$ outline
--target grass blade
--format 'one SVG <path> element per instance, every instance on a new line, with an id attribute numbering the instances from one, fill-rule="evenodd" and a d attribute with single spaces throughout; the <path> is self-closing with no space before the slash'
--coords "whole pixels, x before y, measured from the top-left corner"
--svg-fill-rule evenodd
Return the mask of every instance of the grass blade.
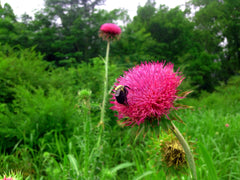
<path id="1" fill-rule="evenodd" d="M 79 177 L 80 173 L 79 174 L 79 169 L 78 164 L 76 158 L 71 154 L 69 154 L 67 155 L 69 160 L 70 164 L 75 171 L 78 177 Z"/>
<path id="2" fill-rule="evenodd" d="M 154 171 L 147 171 L 145 172 L 141 175 L 134 179 L 134 180 L 138 180 L 142 179 L 147 176 L 153 174 Z"/>
<path id="3" fill-rule="evenodd" d="M 203 158 L 207 166 L 209 173 L 208 175 L 209 179 L 213 179 L 217 180 L 218 179 L 217 176 L 216 170 L 213 163 L 211 158 L 206 148 L 201 144 L 199 144 L 200 150 Z"/>
<path id="4" fill-rule="evenodd" d="M 122 169 L 135 165 L 132 163 L 126 162 L 128 163 L 123 163 L 119 165 L 115 166 L 117 167 L 112 168 L 111 172 L 114 173 L 121 169 Z"/>

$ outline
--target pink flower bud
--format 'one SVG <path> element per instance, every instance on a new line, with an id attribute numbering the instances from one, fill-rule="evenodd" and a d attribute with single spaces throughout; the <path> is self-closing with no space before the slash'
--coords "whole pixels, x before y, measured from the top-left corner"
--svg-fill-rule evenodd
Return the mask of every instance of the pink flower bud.
<path id="1" fill-rule="evenodd" d="M 121 32 L 121 28 L 115 24 L 111 23 L 106 23 L 104 24 L 100 27 L 99 36 L 103 38 L 103 40 L 105 40 L 110 41 L 115 39 L 119 39 Z"/>

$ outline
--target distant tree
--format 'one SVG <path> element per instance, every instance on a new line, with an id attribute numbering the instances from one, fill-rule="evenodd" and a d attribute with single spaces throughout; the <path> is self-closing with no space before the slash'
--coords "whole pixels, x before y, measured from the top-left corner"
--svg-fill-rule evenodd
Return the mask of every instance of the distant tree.
<path id="1" fill-rule="evenodd" d="M 30 37 L 31 32 L 26 30 L 26 26 L 22 23 L 17 21 L 16 17 L 10 5 L 6 3 L 5 4 L 3 8 L 0 3 L 0 43 L 3 44 L 8 44 L 12 46 L 30 47 L 33 45 L 32 44 L 29 37 Z M 29 22 L 29 18 L 26 14 L 25 19 L 25 20 Z"/>
<path id="2" fill-rule="evenodd" d="M 153 2 L 148 0 L 144 7 L 139 6 L 137 11 L 137 15 L 134 18 L 132 22 L 128 23 L 126 27 L 123 28 L 124 33 L 122 33 L 120 41 L 119 40 L 117 44 L 114 43 L 111 52 L 115 55 L 114 60 L 115 58 L 115 63 L 124 65 L 129 66 L 127 67 L 132 66 L 137 63 L 140 63 L 141 61 L 157 59 L 160 55 L 156 53 L 156 50 L 158 46 L 157 41 L 152 38 L 151 33 L 147 31 L 147 28 L 149 24 L 150 20 L 155 14 L 156 12 L 155 3 L 153 0 Z"/>
<path id="3" fill-rule="evenodd" d="M 149 26 L 146 27 L 147 29 L 151 34 L 153 38 L 157 41 L 159 45 L 158 52 L 165 59 L 176 63 L 179 64 L 179 57 L 180 57 L 189 50 L 192 46 L 191 39 L 193 28 L 193 23 L 192 23 L 186 18 L 186 14 L 178 7 L 169 10 L 168 7 L 161 5 L 157 12 L 150 21 Z"/>
<path id="4" fill-rule="evenodd" d="M 133 22 L 128 24 L 124 31 L 124 32 L 120 41 L 118 44 L 119 46 L 114 54 L 120 51 L 119 56 L 127 62 L 129 58 L 133 61 L 138 62 L 146 60 L 165 60 L 180 64 L 179 58 L 185 53 L 193 46 L 191 41 L 194 24 L 187 19 L 185 12 L 179 9 L 179 7 L 169 10 L 169 8 L 165 6 L 161 5 L 159 9 L 155 8 L 155 1 L 149 1 L 142 7 L 138 6 L 137 16 L 135 16 Z"/>
<path id="5" fill-rule="evenodd" d="M 224 0 L 224 3 L 222 3 L 223 18 L 219 20 L 221 24 L 222 34 L 224 38 L 226 38 L 227 43 L 226 46 L 226 53 L 225 53 L 227 61 L 229 62 L 228 65 L 230 66 L 232 65 L 231 69 L 232 68 L 234 72 L 239 71 L 240 69 L 240 1 L 230 0 Z"/>
<path id="6" fill-rule="evenodd" d="M 28 31 L 32 32 L 30 40 L 31 39 L 32 44 L 37 47 L 35 48 L 45 54 L 45 59 L 53 62 L 58 66 L 66 66 L 81 62 L 82 61 L 87 61 L 91 58 L 101 55 L 103 47 L 100 38 L 98 38 L 98 32 L 102 23 L 111 22 L 121 19 L 128 20 L 127 13 L 125 10 L 114 10 L 110 12 L 103 10 L 96 10 L 96 6 L 101 5 L 105 0 L 97 0 L 93 1 L 87 0 L 46 0 L 45 3 L 46 6 L 43 10 L 36 13 L 34 20 L 30 20 L 26 15 L 23 23 Z"/>
<path id="7" fill-rule="evenodd" d="M 140 23 L 139 24 L 141 27 L 144 23 L 144 26 L 148 26 L 152 17 L 153 17 L 156 12 L 156 10 L 155 5 L 156 5 L 155 1 L 149 0 L 148 0 L 144 6 L 143 7 L 139 6 L 137 10 L 137 16 L 134 17 L 134 20 Z"/>
<path id="8" fill-rule="evenodd" d="M 5 3 L 3 8 L 1 4 L 0 5 L 0 42 L 3 44 L 7 43 L 10 44 L 14 44 L 14 42 L 17 37 L 17 31 L 15 26 L 16 22 L 16 16 L 15 16 L 11 7 L 8 3 Z"/>
<path id="9" fill-rule="evenodd" d="M 16 17 L 14 13 L 12 8 L 11 7 L 8 3 L 5 3 L 3 8 L 1 4 L 0 5 L 0 16 L 2 19 L 7 18 L 11 20 L 12 22 L 16 22 Z"/>
<path id="10" fill-rule="evenodd" d="M 237 72 L 240 68 L 240 26 L 239 22 L 240 16 L 240 1 L 230 0 L 210 0 L 192 0 L 191 2 L 194 6 L 199 8 L 199 11 L 195 15 L 194 20 L 196 25 L 196 29 L 200 32 L 201 36 L 199 38 L 204 46 L 204 48 L 208 53 L 218 55 L 221 61 L 221 70 L 218 75 L 218 77 L 226 82 L 230 76 Z"/>

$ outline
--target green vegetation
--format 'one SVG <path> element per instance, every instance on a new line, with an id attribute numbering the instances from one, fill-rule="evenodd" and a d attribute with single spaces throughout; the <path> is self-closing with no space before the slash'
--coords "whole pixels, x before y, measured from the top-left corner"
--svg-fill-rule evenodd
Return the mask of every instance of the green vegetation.
<path id="1" fill-rule="evenodd" d="M 6 3 L 4 6 L 0 5 L 0 42 L 3 44 L 8 44 L 13 47 L 17 46 L 24 49 L 35 47 L 35 50 L 44 54 L 44 60 L 48 61 L 56 67 L 68 67 L 77 66 L 83 62 L 89 63 L 91 59 L 101 56 L 105 56 L 105 44 L 98 36 L 98 32 L 101 25 L 107 22 L 115 22 L 120 21 L 125 22 L 126 25 L 122 27 L 123 32 L 120 40 L 112 44 L 110 56 L 112 62 L 123 69 L 130 67 L 143 61 L 152 60 L 165 60 L 168 62 L 172 62 L 182 69 L 188 78 L 190 84 L 197 90 L 204 90 L 212 92 L 216 86 L 222 81 L 226 83 L 230 77 L 238 72 L 240 68 L 240 35 L 239 14 L 240 2 L 235 0 L 214 0 L 210 1 L 202 0 L 190 0 L 186 5 L 184 11 L 179 7 L 170 9 L 163 4 L 156 8 L 154 0 L 148 0 L 143 7 L 139 6 L 136 15 L 133 20 L 130 20 L 126 10 L 118 9 L 108 12 L 100 8 L 104 0 L 85 1 L 81 0 L 45 0 L 45 7 L 40 11 L 35 13 L 34 18 L 26 14 L 22 15 L 21 20 L 17 19 L 10 5 Z M 194 8 L 200 9 L 194 13 Z"/>
<path id="2" fill-rule="evenodd" d="M 14 50 L 7 46 L 2 47 L 0 71 L 1 77 L 1 90 L 0 135 L 1 141 L 0 174 L 19 173 L 15 176 L 27 178 L 66 179 L 141 179 L 157 179 L 162 176 L 174 179 L 183 178 L 188 179 L 187 175 L 176 170 L 167 168 L 161 161 L 161 156 L 156 154 L 150 161 L 147 151 L 152 143 L 152 134 L 148 133 L 144 139 L 141 135 L 136 141 L 136 128 L 127 127 L 123 128 L 116 124 L 116 119 L 111 112 L 107 112 L 107 119 L 100 146 L 98 145 L 99 131 L 97 127 L 100 117 L 99 99 L 95 96 L 103 89 L 97 86 L 100 77 L 88 69 L 103 69 L 101 59 L 95 59 L 91 67 L 83 63 L 76 68 L 60 69 L 53 70 L 43 61 L 41 56 L 32 50 Z M 187 134 L 189 141 L 194 142 L 197 171 L 199 179 L 213 179 L 216 175 L 220 179 L 239 179 L 240 165 L 238 161 L 240 152 L 239 139 L 240 116 L 239 112 L 240 100 L 240 78 L 236 76 L 230 79 L 228 86 L 223 85 L 216 88 L 214 93 L 202 92 L 198 99 L 188 98 L 184 100 L 184 104 L 193 105 L 193 109 L 179 111 L 179 116 L 184 120 L 185 124 L 177 123 L 181 131 Z M 88 86 L 82 83 L 88 82 L 89 76 L 77 76 L 78 72 L 91 73 L 92 80 L 88 85 L 93 91 L 85 90 L 77 91 Z M 224 126 L 229 123 L 229 127 Z M 82 79 L 77 81 L 78 77 Z"/>
<path id="3" fill-rule="evenodd" d="M 109 90 L 120 75 L 130 67 L 143 61 L 160 60 L 165 59 L 174 63 L 176 69 L 180 68 L 186 78 L 182 86 L 184 90 L 194 89 L 193 97 L 182 100 L 183 104 L 193 106 L 192 109 L 179 110 L 178 114 L 185 123 L 175 123 L 194 149 L 198 179 L 240 179 L 240 128 L 240 79 L 239 75 L 240 65 L 240 28 L 239 17 L 240 1 L 232 0 L 217 1 L 191 0 L 183 11 L 178 7 L 171 9 L 162 5 L 156 9 L 154 2 L 148 0 L 145 6 L 138 8 L 137 14 L 131 22 L 125 10 L 117 9 L 110 12 L 95 9 L 103 0 L 88 1 L 46 0 L 46 7 L 41 11 L 36 13 L 34 19 L 26 14 L 18 21 L 10 5 L 0 5 L 0 179 L 11 176 L 17 179 L 149 179 L 190 179 L 187 167 L 179 169 L 169 168 L 161 160 L 161 152 L 149 156 L 155 135 L 149 132 L 144 136 L 140 135 L 136 138 L 137 127 L 128 127 L 122 128 L 110 108 L 111 104 L 107 103 L 105 118 L 105 128 L 99 137 L 100 130 L 97 126 L 100 119 L 100 105 L 102 101 L 104 72 L 104 63 L 100 56 L 104 56 L 106 44 L 98 36 L 98 31 L 101 24 L 121 20 L 127 23 L 123 28 L 121 39 L 111 44 L 109 72 Z M 189 16 L 191 4 L 199 9 L 193 17 Z M 223 45 L 219 44 L 224 41 L 228 41 Z"/>

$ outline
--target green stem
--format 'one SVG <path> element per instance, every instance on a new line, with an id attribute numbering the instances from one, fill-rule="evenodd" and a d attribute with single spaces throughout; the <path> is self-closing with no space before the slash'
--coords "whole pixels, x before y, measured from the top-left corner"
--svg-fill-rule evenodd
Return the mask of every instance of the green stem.
<path id="1" fill-rule="evenodd" d="M 99 150 L 99 148 L 101 144 L 103 131 L 104 129 L 104 120 L 105 110 L 106 100 L 108 93 L 107 94 L 108 80 L 108 67 L 109 55 L 110 45 L 110 41 L 107 42 L 106 57 L 104 63 L 105 61 L 105 70 L 104 87 L 103 96 L 103 100 L 101 108 L 101 114 L 100 121 L 98 125 L 98 126 L 102 126 L 102 128 L 100 128 L 100 130 L 96 146 L 96 150 Z"/>
<path id="2" fill-rule="evenodd" d="M 104 122 L 105 108 L 107 95 L 108 79 L 108 67 L 109 55 L 110 45 L 110 41 L 108 41 L 107 44 L 106 54 L 105 63 L 105 71 L 104 86 L 103 100 L 101 110 L 101 118 L 99 124 L 100 126 L 101 124 L 103 128 L 104 126 Z"/>
<path id="3" fill-rule="evenodd" d="M 197 180 L 196 169 L 193 155 L 192 154 L 190 148 L 188 144 L 178 129 L 173 123 L 171 120 L 171 126 L 170 128 L 175 135 L 178 139 L 182 146 L 185 152 L 188 162 L 188 164 L 191 170 L 193 180 Z"/>

